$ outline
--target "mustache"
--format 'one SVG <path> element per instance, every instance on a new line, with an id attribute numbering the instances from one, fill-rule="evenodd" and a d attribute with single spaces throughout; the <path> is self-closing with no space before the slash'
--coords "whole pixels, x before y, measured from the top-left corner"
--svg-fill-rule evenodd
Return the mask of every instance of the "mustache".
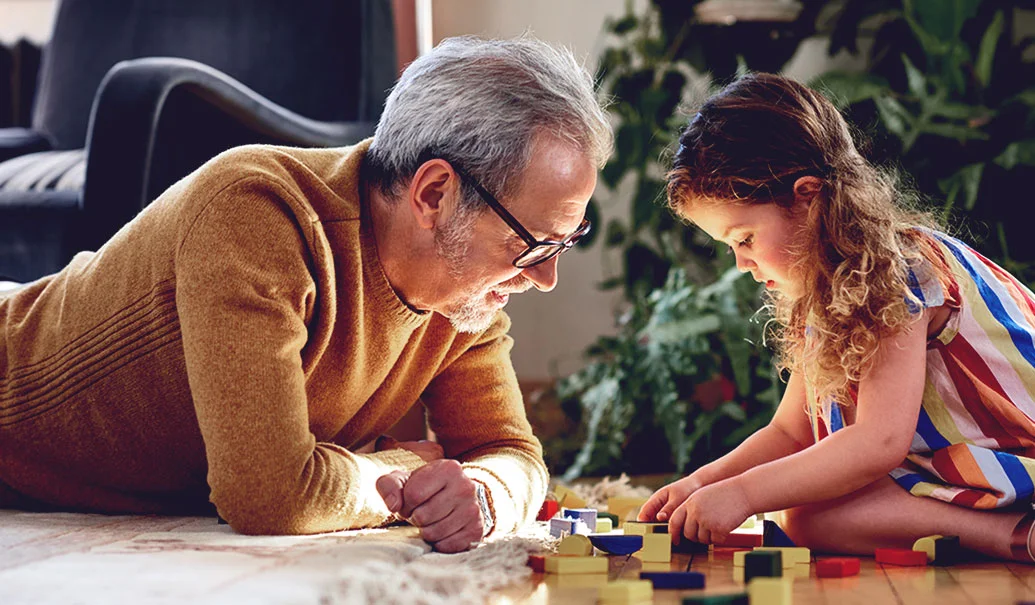
<path id="1" fill-rule="evenodd" d="M 492 290 L 502 295 L 505 294 L 518 294 L 526 291 L 532 288 L 534 285 L 530 280 L 522 276 L 519 276 L 502 284 L 498 287 Z"/>

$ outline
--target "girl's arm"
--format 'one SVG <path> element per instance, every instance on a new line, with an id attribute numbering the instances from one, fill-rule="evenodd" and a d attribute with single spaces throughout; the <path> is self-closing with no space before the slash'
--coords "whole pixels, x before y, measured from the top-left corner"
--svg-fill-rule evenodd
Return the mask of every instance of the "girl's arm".
<path id="1" fill-rule="evenodd" d="M 665 522 L 674 509 L 698 488 L 732 477 L 761 464 L 795 453 L 808 446 L 812 439 L 809 423 L 803 411 L 806 399 L 803 380 L 792 374 L 776 412 L 770 424 L 754 433 L 734 450 L 719 459 L 700 468 L 687 477 L 667 485 L 654 493 L 641 510 L 638 519 L 642 521 L 656 520 Z"/>
<path id="2" fill-rule="evenodd" d="M 743 493 L 749 508 L 756 512 L 767 512 L 834 498 L 853 492 L 883 477 L 905 459 L 914 435 L 925 383 L 927 326 L 937 309 L 930 309 L 918 320 L 880 345 L 874 365 L 860 380 L 856 421 L 803 451 L 751 469 L 732 479 Z"/>
<path id="3" fill-rule="evenodd" d="M 697 476 L 702 486 L 738 475 L 752 468 L 795 453 L 809 446 L 813 440 L 810 426 L 804 411 L 806 400 L 804 382 L 798 375 L 792 373 L 780 403 L 770 423 L 750 436 L 735 449 L 726 455 L 698 469 L 690 476 Z"/>

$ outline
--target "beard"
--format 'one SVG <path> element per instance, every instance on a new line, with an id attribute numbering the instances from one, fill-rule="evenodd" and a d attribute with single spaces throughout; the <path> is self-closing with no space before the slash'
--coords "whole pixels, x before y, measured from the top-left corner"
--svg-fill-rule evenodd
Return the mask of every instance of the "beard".
<path id="1" fill-rule="evenodd" d="M 492 293 L 506 294 L 522 292 L 532 287 L 532 282 L 521 274 L 502 284 L 485 287 L 463 293 L 459 298 L 460 302 L 453 304 L 445 313 L 454 329 L 461 333 L 480 333 L 489 328 L 502 307 Z M 479 212 L 471 210 L 467 210 L 460 213 L 435 233 L 435 246 L 437 255 L 445 262 L 450 276 L 458 281 L 469 280 L 473 273 L 468 267 L 468 252 L 473 233 L 471 228 Z"/>

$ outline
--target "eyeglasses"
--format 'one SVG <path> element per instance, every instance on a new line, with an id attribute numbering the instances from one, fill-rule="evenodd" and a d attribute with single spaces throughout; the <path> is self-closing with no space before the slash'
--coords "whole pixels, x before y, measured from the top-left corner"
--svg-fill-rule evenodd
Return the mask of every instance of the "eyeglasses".
<path id="1" fill-rule="evenodd" d="M 474 188 L 487 205 L 529 246 L 511 262 L 516 268 L 525 269 L 543 263 L 568 250 L 581 240 L 591 229 L 591 222 L 585 218 L 574 232 L 561 241 L 553 240 L 537 240 L 510 212 L 506 210 L 500 202 L 479 183 L 463 169 L 451 163 L 455 171 Z"/>

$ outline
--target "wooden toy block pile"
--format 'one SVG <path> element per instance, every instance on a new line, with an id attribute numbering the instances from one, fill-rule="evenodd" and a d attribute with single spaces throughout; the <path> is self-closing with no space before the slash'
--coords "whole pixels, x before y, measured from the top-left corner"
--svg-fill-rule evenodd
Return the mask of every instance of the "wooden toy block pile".
<path id="1" fill-rule="evenodd" d="M 600 574 L 598 603 L 621 604 L 652 600 L 654 590 L 678 589 L 682 590 L 705 589 L 705 577 L 701 573 L 689 571 L 642 571 L 638 580 L 608 581 L 609 556 L 635 556 L 644 563 L 670 563 L 672 552 L 708 552 L 709 546 L 682 539 L 674 547 L 666 523 L 636 521 L 636 515 L 647 499 L 633 498 L 609 498 L 607 513 L 586 507 L 586 502 L 569 489 L 559 486 L 543 505 L 537 518 L 548 523 L 551 535 L 559 539 L 557 554 L 530 555 L 528 563 L 535 572 L 560 575 Z M 809 549 L 797 546 L 772 520 L 762 520 L 762 531 L 758 532 L 752 517 L 721 543 L 709 547 L 745 549 L 733 553 L 734 568 L 743 568 L 744 593 L 717 595 L 690 595 L 683 598 L 683 605 L 714 603 L 754 605 L 791 605 L 793 577 L 807 575 L 812 559 Z M 961 551 L 958 536 L 931 536 L 917 540 L 912 549 L 877 549 L 875 561 L 883 565 L 952 565 L 960 559 Z M 860 559 L 851 557 L 825 557 L 815 561 L 815 578 L 842 578 L 860 574 Z"/>

